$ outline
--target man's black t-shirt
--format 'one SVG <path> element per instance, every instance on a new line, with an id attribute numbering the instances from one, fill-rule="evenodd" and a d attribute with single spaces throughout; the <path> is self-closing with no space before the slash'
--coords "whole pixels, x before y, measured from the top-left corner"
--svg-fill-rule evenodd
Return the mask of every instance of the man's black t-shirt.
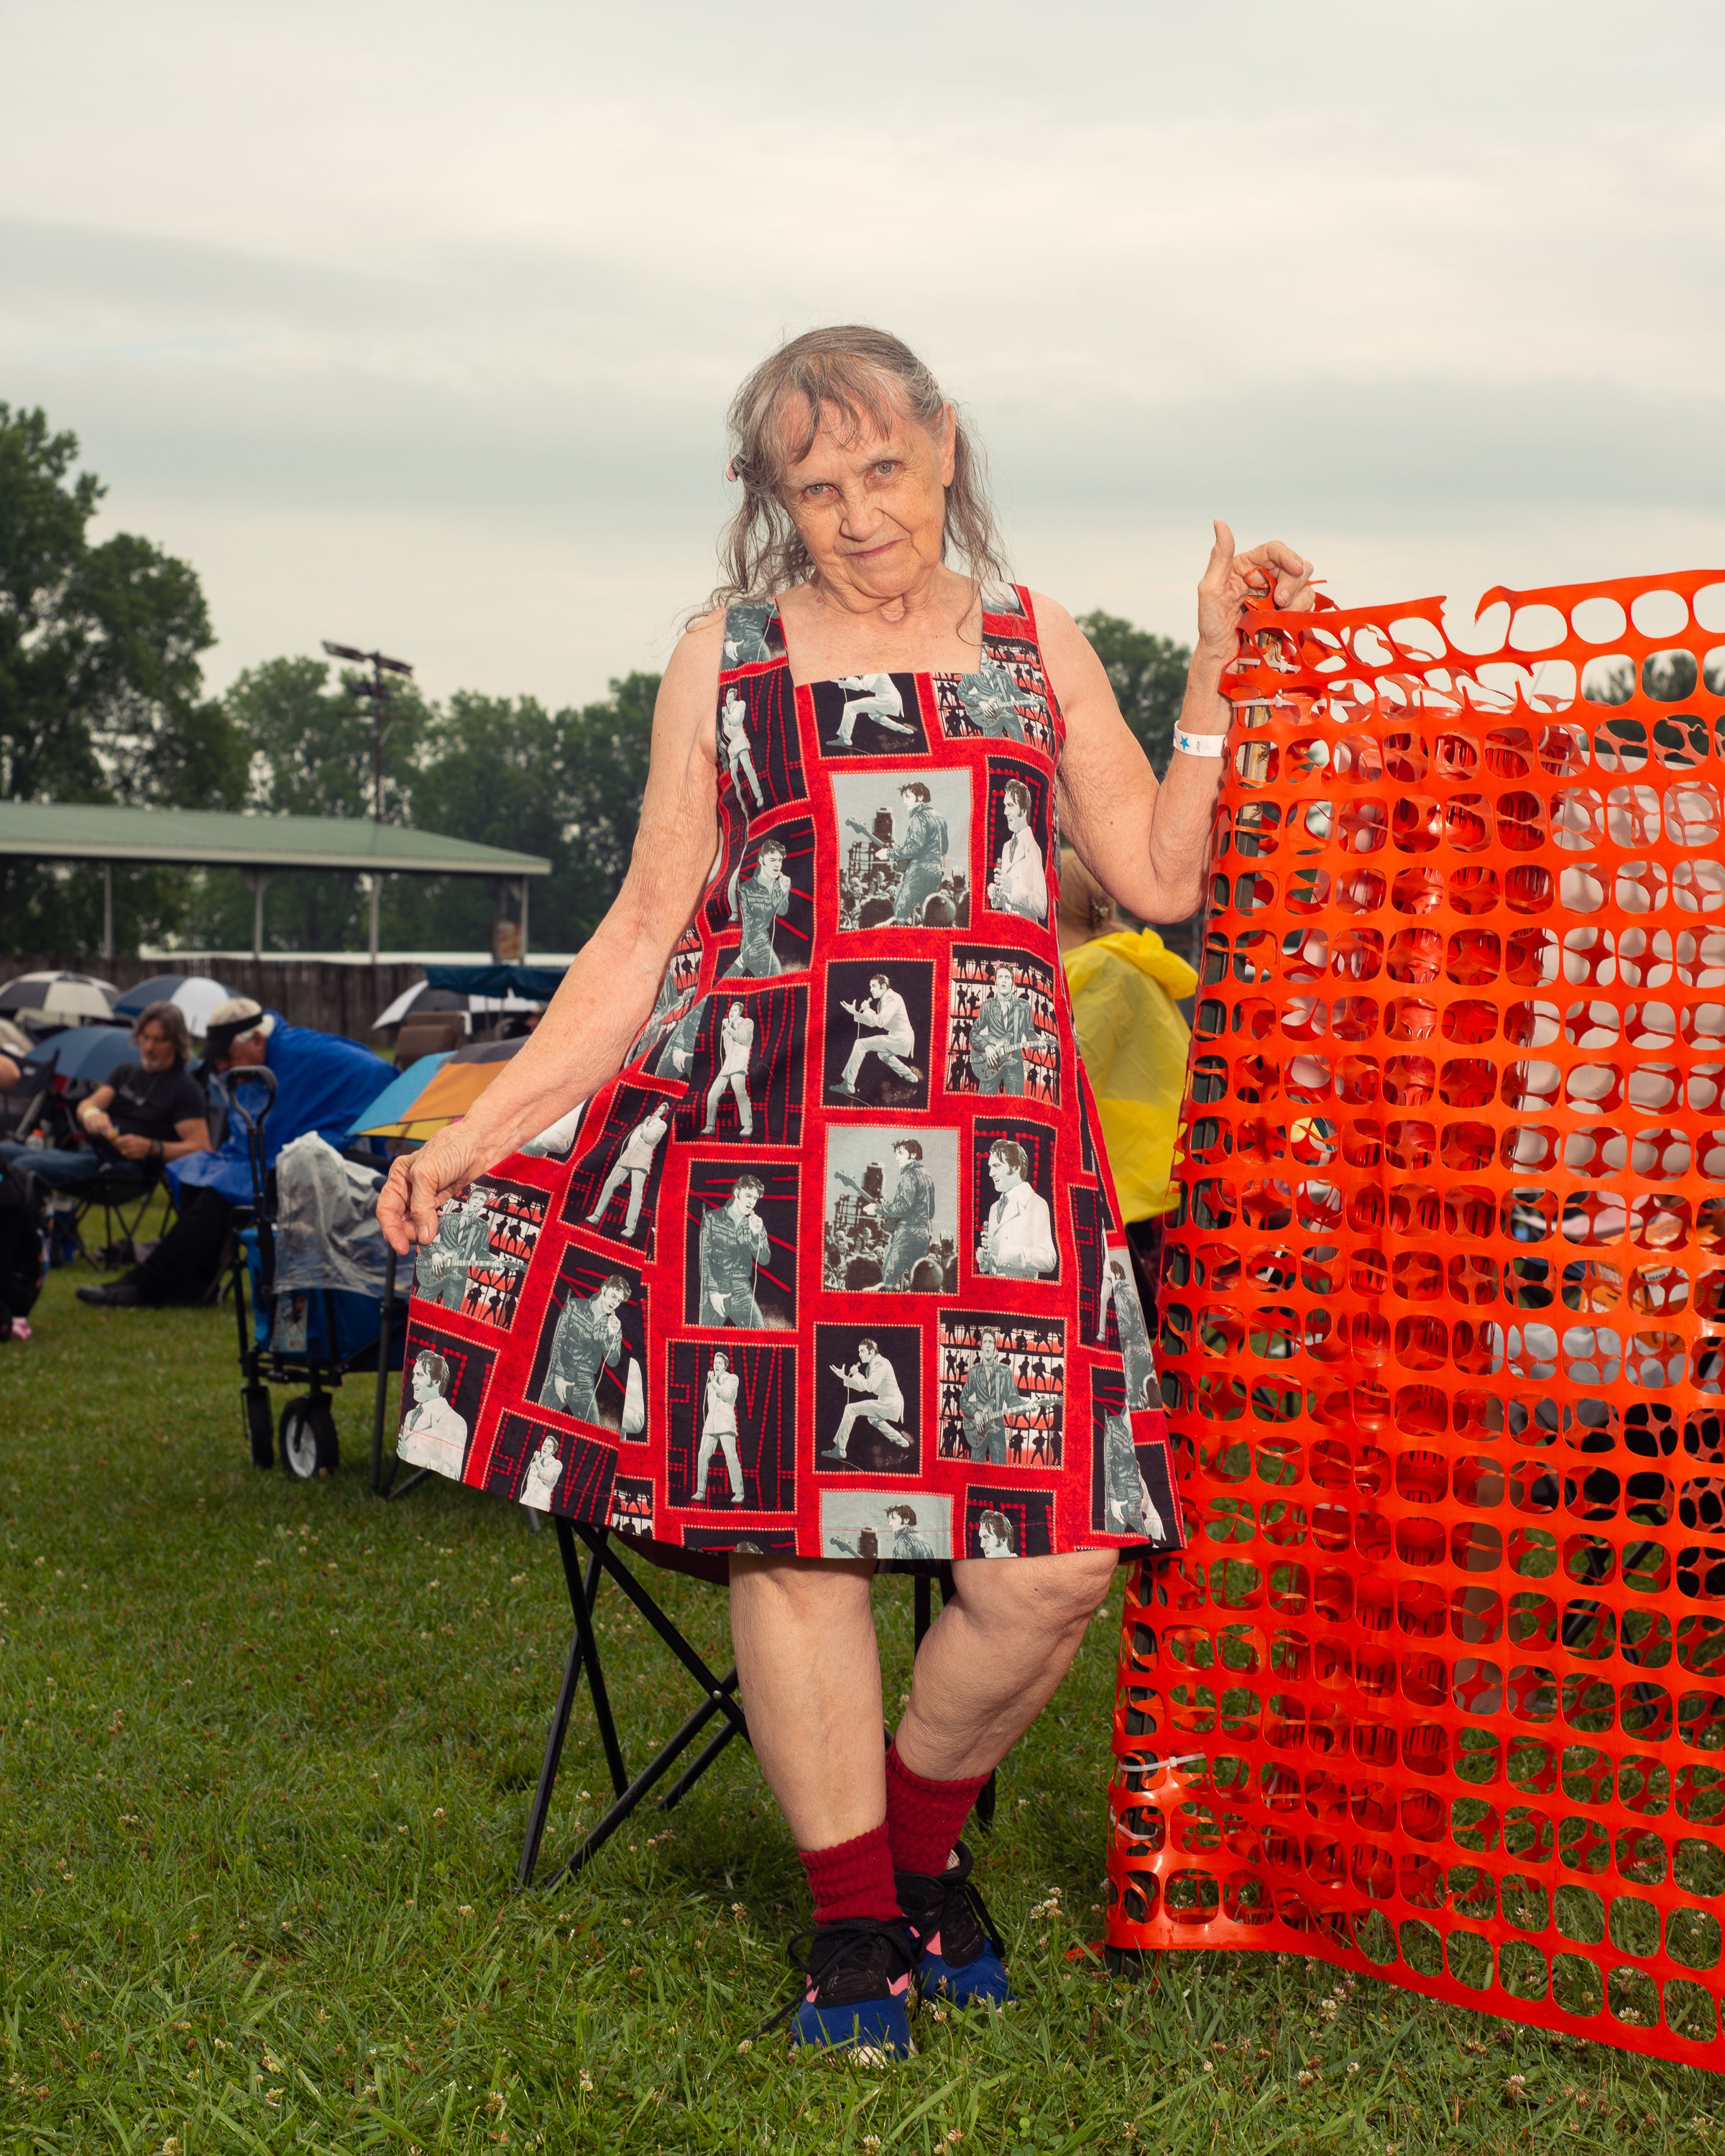
<path id="1" fill-rule="evenodd" d="M 169 1143 L 177 1139 L 179 1122 L 207 1117 L 208 1106 L 201 1087 L 182 1066 L 152 1074 L 136 1061 L 117 1065 L 107 1080 L 114 1092 L 107 1111 L 118 1132 Z"/>

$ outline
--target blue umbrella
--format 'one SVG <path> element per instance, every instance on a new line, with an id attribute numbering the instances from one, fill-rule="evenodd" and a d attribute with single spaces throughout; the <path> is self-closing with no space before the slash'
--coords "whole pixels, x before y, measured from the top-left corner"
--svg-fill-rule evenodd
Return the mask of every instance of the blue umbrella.
<path id="1" fill-rule="evenodd" d="M 450 1050 L 422 1056 L 395 1075 L 357 1120 L 349 1136 L 369 1130 L 377 1124 L 402 1121 L 406 1111 L 418 1096 L 432 1075 L 450 1059 Z"/>
<path id="2" fill-rule="evenodd" d="M 129 1028 L 94 1024 L 65 1029 L 48 1035 L 38 1043 L 27 1060 L 30 1066 L 52 1069 L 58 1086 L 98 1086 L 106 1081 L 117 1065 L 136 1059 L 136 1052 Z"/>

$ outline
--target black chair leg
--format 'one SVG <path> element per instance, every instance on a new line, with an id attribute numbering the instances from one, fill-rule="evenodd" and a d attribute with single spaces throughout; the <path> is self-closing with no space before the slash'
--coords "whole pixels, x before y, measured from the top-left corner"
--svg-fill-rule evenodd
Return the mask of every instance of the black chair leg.
<path id="1" fill-rule="evenodd" d="M 540 1892 L 548 1890 L 583 1869 L 715 1718 L 723 1717 L 722 1727 L 709 1738 L 661 1800 L 664 1810 L 675 1806 L 737 1736 L 747 1737 L 747 1726 L 736 1699 L 737 1671 L 717 1678 L 612 1551 L 605 1529 L 580 1528 L 559 1517 L 554 1519 L 576 1629 L 552 1722 L 518 1871 L 518 1886 L 524 1889 L 532 1881 L 581 1672 L 586 1667 L 595 1716 L 613 1781 L 614 1800 L 573 1852 L 541 1883 Z M 608 1571 L 699 1684 L 706 1696 L 633 1781 L 626 1776 L 592 1620 L 600 1579 Z M 588 1548 L 588 1561 L 583 1579 L 577 1546 L 578 1532 Z"/>
<path id="2" fill-rule="evenodd" d="M 543 1883 L 547 1891 L 581 1870 L 619 1829 L 721 1707 L 729 1708 L 737 1679 L 734 1671 L 720 1686 L 717 1692 L 700 1705 L 639 1776 L 618 1794 L 617 1799 L 578 1848 Z M 703 1749 L 715 1758 L 721 1743 L 739 1732 L 729 1722 L 720 1737 Z M 691 1785 L 704 1767 L 699 1759 L 682 1779 L 682 1786 Z"/>
<path id="3" fill-rule="evenodd" d="M 531 1882 L 540 1851 L 576 1694 L 585 1659 L 579 1626 L 572 1635 L 563 1676 L 551 1722 L 517 1873 L 517 1890 L 525 1890 Z M 590 1615 L 595 1601 L 600 1577 L 596 1560 L 590 1562 L 585 1580 L 576 1589 Z"/>
<path id="4" fill-rule="evenodd" d="M 560 1537 L 578 1533 L 714 1705 L 731 1719 L 739 1734 L 747 1738 L 747 1724 L 742 1711 L 732 1697 L 736 1673 L 722 1683 L 609 1548 L 607 1530 L 581 1526 L 572 1528 L 561 1520 L 557 1522 Z"/>
<path id="5" fill-rule="evenodd" d="M 702 1748 L 690 1766 L 660 1800 L 661 1809 L 668 1811 L 677 1804 L 738 1734 L 736 1725 L 727 1720 L 723 1727 Z M 733 1670 L 728 1682 L 737 1676 Z"/>
<path id="6" fill-rule="evenodd" d="M 592 1622 L 593 1604 L 581 1574 L 573 1530 L 567 1521 L 558 1516 L 555 1527 L 580 1648 L 587 1666 L 593 1709 L 614 1787 L 619 1799 L 629 1786 L 629 1778 L 610 1707 L 608 1691 Z M 602 1540 L 590 1544 L 593 1566 L 592 1595 L 596 1599 L 599 1567 L 605 1555 Z"/>

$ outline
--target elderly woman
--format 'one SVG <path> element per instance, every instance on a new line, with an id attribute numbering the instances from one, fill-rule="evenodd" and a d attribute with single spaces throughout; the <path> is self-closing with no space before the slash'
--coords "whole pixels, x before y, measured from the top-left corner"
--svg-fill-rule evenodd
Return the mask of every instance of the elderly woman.
<path id="1" fill-rule="evenodd" d="M 733 403 L 731 476 L 742 489 L 711 608 L 680 640 L 660 688 L 639 832 L 626 882 L 528 1045 L 466 1117 L 393 1168 L 379 1215 L 398 1250 L 434 1238 L 441 1200 L 494 1167 L 557 1194 L 645 1091 L 675 1103 L 649 1258 L 556 1203 L 506 1337 L 467 1315 L 429 1314 L 421 1327 L 495 1357 L 463 1472 L 471 1483 L 509 1481 L 494 1435 L 506 1413 L 580 1435 L 585 1461 L 553 1508 L 603 1525 L 614 1467 L 655 1486 L 654 1537 L 714 1547 L 710 1512 L 685 1497 L 702 1409 L 691 1380 L 710 1328 L 688 1275 L 690 1194 L 747 1160 L 772 1190 L 769 1258 L 793 1328 L 724 1336 L 736 1371 L 743 1502 L 731 1510 L 731 1622 L 751 1739 L 805 1866 L 815 1910 L 792 2038 L 906 2050 L 911 2008 L 930 1989 L 959 2004 L 1011 1996 L 958 1835 L 983 1781 L 1050 1697 L 1124 1554 L 1157 1546 L 1147 1518 L 1109 1507 L 1107 1463 L 1126 1434 L 1153 1486 L 1168 1486 L 1160 1412 L 1127 1411 L 1119 1337 L 1096 1337 L 1103 1242 L 1121 1219 L 1080 1067 L 1057 956 L 1057 892 L 999 888 L 999 862 L 1056 861 L 1055 816 L 1103 886 L 1142 918 L 1179 920 L 1198 905 L 1230 709 L 1219 691 L 1250 593 L 1309 605 L 1308 564 L 1279 542 L 1240 555 L 1220 524 L 1199 589 L 1198 640 L 1170 772 L 1159 783 L 1121 717 L 1102 665 L 1065 610 L 1007 578 L 973 442 L 927 367 L 890 335 L 845 326 L 796 337 L 751 375 Z M 1033 1458 L 979 1460 L 942 1417 L 944 1341 L 1063 1337 L 1065 1396 L 1040 1401 L 1052 1426 Z M 949 1045 L 908 1107 L 824 1102 L 824 1030 L 869 971 L 887 971 Z M 533 1372 L 563 1304 L 616 1264 L 641 1283 L 623 1312 L 644 1377 L 646 1429 L 623 1450 L 620 1386 L 606 1374 L 584 1419 L 530 1406 Z M 952 1273 L 916 1266 L 865 1290 L 824 1285 L 823 1245 L 869 1207 L 866 1177 L 910 1145 L 928 1176 L 928 1235 L 956 1249 Z M 893 1328 L 909 1448 L 833 1458 L 820 1447 L 818 1327 Z M 1046 985 L 1045 1083 L 1001 1112 L 969 1078 L 969 1019 L 999 963 Z M 886 1749 L 870 1583 L 879 1561 L 951 1561 L 956 1591 L 922 1643 L 906 1708 Z M 840 885 L 874 878 L 906 788 L 944 830 L 943 903 L 843 927 Z M 787 878 L 773 975 L 747 979 L 734 963 L 747 928 L 726 901 L 771 841 Z M 1033 1267 L 986 1264 L 1004 1147 L 1049 1244 Z M 703 1131 L 701 1104 L 726 1068 L 735 1004 L 753 1021 L 752 1121 L 740 1131 Z M 885 675 L 896 685 L 909 736 L 833 750 L 847 681 Z M 568 1169 L 518 1150 L 584 1096 L 592 1101 Z M 761 792 L 738 793 L 732 752 L 741 724 Z M 687 1069 L 665 1070 L 656 1054 L 670 1026 L 684 1027 Z M 1009 1502 L 1026 1526 L 1007 1563 L 994 1521 Z"/>

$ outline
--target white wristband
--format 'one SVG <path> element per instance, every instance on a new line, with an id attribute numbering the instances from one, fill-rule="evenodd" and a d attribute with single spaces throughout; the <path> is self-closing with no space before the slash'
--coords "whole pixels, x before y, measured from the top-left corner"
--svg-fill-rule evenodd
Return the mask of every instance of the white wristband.
<path id="1" fill-rule="evenodd" d="M 1176 752 L 1204 757 L 1217 758 L 1225 755 L 1228 738 L 1226 734 L 1194 734 L 1177 725 L 1173 729 L 1173 747 Z"/>

